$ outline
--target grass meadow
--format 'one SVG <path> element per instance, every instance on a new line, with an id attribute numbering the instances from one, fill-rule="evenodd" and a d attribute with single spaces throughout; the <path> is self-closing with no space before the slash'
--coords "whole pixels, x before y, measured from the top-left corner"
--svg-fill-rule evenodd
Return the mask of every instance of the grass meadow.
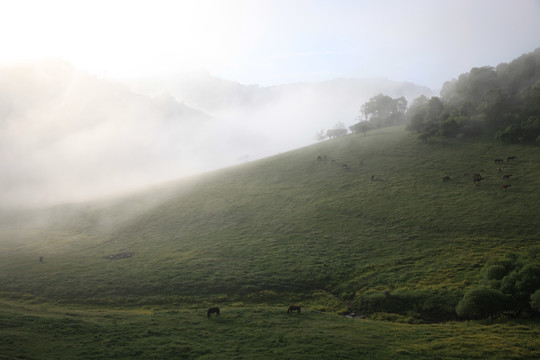
<path id="1" fill-rule="evenodd" d="M 0 313 L 2 324 L 0 351 L 0 358 L 5 359 L 201 359 L 443 359 L 537 359 L 540 355 L 538 324 L 530 321 L 472 322 L 452 322 L 441 324 L 408 324 L 386 321 L 363 319 L 350 319 L 343 316 L 308 309 L 300 314 L 286 315 L 286 307 L 235 304 L 223 307 L 220 318 L 206 319 L 206 308 L 196 306 L 104 307 L 62 307 L 40 304 L 11 303 L 3 301 Z"/>
<path id="2" fill-rule="evenodd" d="M 330 140 L 272 157 L 161 185 L 143 192 L 108 200 L 21 211 L 2 210 L 0 217 L 0 357 L 36 359 L 57 358 L 246 358 L 305 359 L 309 358 L 430 359 L 535 359 L 540 357 L 538 317 L 526 320 L 461 321 L 455 314 L 455 306 L 464 293 L 480 279 L 483 265 L 508 253 L 525 254 L 539 250 L 540 228 L 537 221 L 540 211 L 540 158 L 537 147 L 505 144 L 489 140 L 470 142 L 465 139 L 423 144 L 399 126 Z M 370 308 L 369 298 L 406 298 L 410 302 L 395 311 Z M 207 306 L 221 306 L 223 314 L 219 319 L 206 320 Z M 289 316 L 284 313 L 290 304 L 302 304 L 304 312 Z M 112 260 L 105 257 L 129 250 L 131 258 Z M 485 179 L 475 187 L 471 176 L 480 172 Z M 351 310 L 364 315 L 352 320 L 343 316 Z M 516 160 L 495 164 L 494 159 L 516 156 Z M 501 184 L 512 185 L 502 191 Z"/>

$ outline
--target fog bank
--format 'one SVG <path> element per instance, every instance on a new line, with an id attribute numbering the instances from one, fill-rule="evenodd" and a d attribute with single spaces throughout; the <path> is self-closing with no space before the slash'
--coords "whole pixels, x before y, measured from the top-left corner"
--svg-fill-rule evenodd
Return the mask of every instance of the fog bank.
<path id="1" fill-rule="evenodd" d="M 2 206 L 19 205 L 47 205 L 80 201 L 127 192 L 154 184 L 282 152 L 313 143 L 315 132 L 332 127 L 338 120 L 350 126 L 355 122 L 361 104 L 381 91 L 392 96 L 416 97 L 421 93 L 429 94 L 430 90 L 410 84 L 397 83 L 386 80 L 354 80 L 340 79 L 323 83 L 308 83 L 269 87 L 247 86 L 200 73 L 170 79 L 149 79 L 120 83 L 89 75 L 62 61 L 48 60 L 0 67 L 0 199 Z"/>

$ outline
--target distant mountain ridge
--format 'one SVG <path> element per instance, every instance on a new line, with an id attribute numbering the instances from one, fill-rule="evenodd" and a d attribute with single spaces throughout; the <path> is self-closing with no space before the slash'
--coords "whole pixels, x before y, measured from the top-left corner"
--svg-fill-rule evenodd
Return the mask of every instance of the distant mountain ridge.
<path id="1" fill-rule="evenodd" d="M 164 89 L 191 106 L 212 113 L 226 111 L 231 108 L 244 107 L 264 106 L 269 103 L 275 102 L 287 97 L 296 97 L 307 92 L 326 97 L 330 96 L 339 100 L 331 104 L 353 104 L 356 113 L 364 101 L 380 93 L 393 97 L 404 96 L 409 102 L 420 95 L 431 96 L 436 95 L 434 90 L 409 82 L 394 81 L 384 78 L 337 78 L 320 82 L 303 82 L 269 86 L 247 85 L 214 76 L 204 71 L 197 71 L 167 78 L 149 79 L 140 79 L 125 82 L 132 88 L 145 93 L 154 94 L 161 93 Z"/>

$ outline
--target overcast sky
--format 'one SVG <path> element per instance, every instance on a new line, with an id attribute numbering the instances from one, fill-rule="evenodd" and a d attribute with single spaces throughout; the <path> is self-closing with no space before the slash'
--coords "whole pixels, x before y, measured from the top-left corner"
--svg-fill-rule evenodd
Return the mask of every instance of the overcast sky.
<path id="1" fill-rule="evenodd" d="M 47 57 L 60 57 L 89 72 L 106 77 L 130 77 L 174 74 L 195 69 L 204 69 L 217 76 L 247 84 L 269 85 L 297 81 L 318 81 L 341 77 L 385 77 L 395 80 L 406 80 L 437 89 L 446 81 L 468 71 L 474 66 L 493 65 L 511 60 L 540 46 L 540 0 L 406 0 L 387 1 L 341 0 L 176 0 L 120 1 L 0 0 L 0 62 Z"/>

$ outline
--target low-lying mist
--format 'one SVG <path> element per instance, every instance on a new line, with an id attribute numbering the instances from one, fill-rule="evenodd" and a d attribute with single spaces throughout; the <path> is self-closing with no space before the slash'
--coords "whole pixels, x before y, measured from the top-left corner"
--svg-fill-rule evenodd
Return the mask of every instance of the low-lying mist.
<path id="1" fill-rule="evenodd" d="M 381 91 L 394 96 L 416 97 L 422 93 L 430 96 L 430 90 L 410 84 L 397 83 L 386 80 L 357 82 L 344 79 L 314 84 L 299 84 L 271 87 L 246 86 L 200 74 L 164 79 L 149 79 L 126 82 L 122 85 L 84 73 L 61 61 L 50 60 L 38 62 L 4 66 L 0 71 L 0 207 L 21 206 L 39 206 L 82 201 L 124 193 L 155 184 L 263 157 L 307 145 L 315 141 L 315 133 L 342 121 L 348 126 L 356 122 L 359 108 L 364 102 Z"/>

